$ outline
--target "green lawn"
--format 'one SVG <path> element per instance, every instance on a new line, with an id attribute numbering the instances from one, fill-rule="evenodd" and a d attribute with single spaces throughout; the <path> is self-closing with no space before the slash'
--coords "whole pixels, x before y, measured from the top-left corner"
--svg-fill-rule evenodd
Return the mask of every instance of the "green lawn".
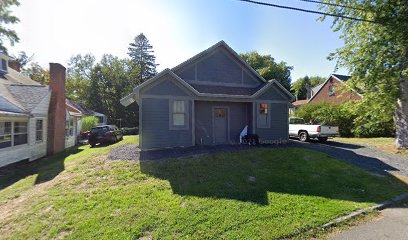
<path id="1" fill-rule="evenodd" d="M 392 154 L 396 154 L 401 156 L 408 157 L 408 150 L 399 150 L 395 148 L 395 139 L 393 138 L 387 138 L 383 137 L 383 138 L 379 137 L 381 138 L 334 138 L 333 141 L 334 141 L 351 144 L 361 145 L 376 148 L 382 151 Z"/>
<path id="2" fill-rule="evenodd" d="M 408 187 L 392 176 L 382 177 L 371 174 L 321 153 L 303 149 L 255 149 L 234 153 L 209 155 L 195 158 L 149 162 L 115 161 L 106 160 L 106 156 L 112 147 L 137 142 L 137 136 L 130 136 L 120 143 L 108 147 L 90 148 L 86 146 L 34 163 L 31 171 L 16 171 L 5 177 L 0 175 L 0 239 L 137 239 L 141 237 L 159 239 L 265 239 L 289 237 L 297 232 L 323 224 L 338 216 L 385 200 L 396 195 L 408 192 Z"/>

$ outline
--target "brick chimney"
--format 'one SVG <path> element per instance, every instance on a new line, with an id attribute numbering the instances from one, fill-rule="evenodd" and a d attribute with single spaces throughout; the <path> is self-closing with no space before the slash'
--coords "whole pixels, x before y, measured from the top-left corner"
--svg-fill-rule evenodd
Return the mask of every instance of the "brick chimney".
<path id="1" fill-rule="evenodd" d="M 51 97 L 49 109 L 48 120 L 48 146 L 47 151 L 48 155 L 52 155 L 59 152 L 63 151 L 65 148 L 65 126 L 66 118 L 65 89 L 66 69 L 61 64 L 55 63 L 50 63 L 50 77 L 49 86 L 51 90 Z"/>
<path id="2" fill-rule="evenodd" d="M 9 60 L 8 62 L 8 66 L 18 72 L 22 71 L 21 70 L 21 65 L 18 61 L 14 60 Z"/>

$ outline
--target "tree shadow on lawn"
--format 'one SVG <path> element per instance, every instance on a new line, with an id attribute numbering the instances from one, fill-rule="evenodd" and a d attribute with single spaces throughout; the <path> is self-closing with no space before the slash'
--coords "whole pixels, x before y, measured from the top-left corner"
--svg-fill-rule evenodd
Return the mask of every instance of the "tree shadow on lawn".
<path id="1" fill-rule="evenodd" d="M 55 178 L 58 174 L 64 170 L 64 163 L 66 158 L 71 155 L 78 153 L 82 151 L 78 146 L 74 146 L 52 156 L 45 157 L 34 161 L 25 160 L 12 164 L 0 168 L 0 190 L 1 190 L 31 175 L 38 174 L 35 181 L 35 184 L 38 184 L 46 182 Z"/>
<path id="2" fill-rule="evenodd" d="M 295 148 L 285 148 L 277 149 L 258 148 L 251 150 L 244 150 L 233 153 L 211 154 L 197 158 L 158 160 L 153 161 L 145 160 L 140 160 L 141 172 L 161 179 L 168 180 L 174 193 L 179 195 L 231 199 L 256 203 L 262 205 L 269 205 L 268 192 L 274 192 L 298 195 L 317 196 L 333 199 L 346 200 L 357 202 L 374 202 L 378 203 L 386 200 L 391 197 L 408 191 L 408 186 L 398 179 L 389 174 L 382 176 L 374 175 L 336 159 L 331 158 L 326 155 L 305 149 Z M 376 158 L 371 161 L 381 161 Z"/>

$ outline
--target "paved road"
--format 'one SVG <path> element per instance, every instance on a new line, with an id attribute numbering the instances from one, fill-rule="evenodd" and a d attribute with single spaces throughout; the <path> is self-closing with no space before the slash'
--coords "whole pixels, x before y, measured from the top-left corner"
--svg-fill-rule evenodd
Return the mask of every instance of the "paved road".
<path id="1" fill-rule="evenodd" d="M 395 173 L 404 176 L 408 176 L 408 159 L 400 156 L 388 154 L 384 152 L 371 148 L 358 145 L 335 142 L 329 141 L 323 144 L 316 142 L 303 143 L 295 140 L 292 140 L 289 145 L 293 147 L 301 147 L 315 150 L 323 152 L 335 158 L 343 160 L 357 166 L 374 173 L 379 174 Z"/>
<path id="2" fill-rule="evenodd" d="M 408 240 L 408 204 L 397 207 L 393 208 L 389 208 L 381 211 L 381 217 L 370 222 L 368 222 L 339 233 L 335 235 L 330 238 L 332 240 L 382 240 L 386 239 L 399 240 Z"/>

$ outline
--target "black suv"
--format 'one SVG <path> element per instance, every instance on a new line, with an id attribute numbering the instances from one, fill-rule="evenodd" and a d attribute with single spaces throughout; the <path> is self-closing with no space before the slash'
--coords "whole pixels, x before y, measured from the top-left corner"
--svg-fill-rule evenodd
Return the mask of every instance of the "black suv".
<path id="1" fill-rule="evenodd" d="M 92 148 L 93 147 L 98 143 L 115 143 L 121 140 L 123 140 L 123 136 L 122 132 L 117 126 L 113 125 L 102 125 L 104 126 L 99 126 L 91 129 L 88 141 Z"/>

